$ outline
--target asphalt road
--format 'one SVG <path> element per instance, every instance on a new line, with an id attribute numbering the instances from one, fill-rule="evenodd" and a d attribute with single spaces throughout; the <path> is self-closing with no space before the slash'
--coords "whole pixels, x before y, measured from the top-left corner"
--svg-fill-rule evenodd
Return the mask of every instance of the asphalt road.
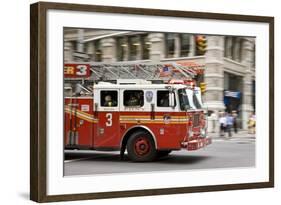
<path id="1" fill-rule="evenodd" d="M 146 172 L 158 171 L 179 170 L 205 169 L 222 168 L 245 167 L 250 167 L 255 166 L 255 137 L 247 134 L 240 134 L 230 139 L 224 138 L 217 138 L 213 139 L 213 143 L 205 148 L 195 151 L 186 151 L 184 150 L 172 152 L 169 156 L 161 158 L 154 162 L 136 163 L 130 161 L 125 154 L 125 159 L 120 160 L 119 152 L 110 152 L 88 151 L 71 150 L 65 151 L 64 172 L 65 176 L 78 175 L 108 174 L 117 173 Z"/>

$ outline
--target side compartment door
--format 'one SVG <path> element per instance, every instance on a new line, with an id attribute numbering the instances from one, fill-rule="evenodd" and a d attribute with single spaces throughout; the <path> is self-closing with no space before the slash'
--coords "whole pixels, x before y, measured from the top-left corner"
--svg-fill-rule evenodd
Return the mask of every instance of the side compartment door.
<path id="1" fill-rule="evenodd" d="M 119 89 L 98 89 L 95 93 L 95 109 L 97 109 L 95 112 L 95 117 L 97 118 L 97 122 L 94 131 L 94 147 L 99 148 L 119 148 L 120 142 L 120 137 L 119 128 L 120 130 L 119 121 Z"/>
<path id="2" fill-rule="evenodd" d="M 65 103 L 64 107 L 65 113 L 64 123 L 65 129 L 65 145 L 70 146 L 91 147 L 92 145 L 93 118 L 92 107 L 93 99 L 90 97 L 72 97 L 70 98 L 65 98 Z"/>

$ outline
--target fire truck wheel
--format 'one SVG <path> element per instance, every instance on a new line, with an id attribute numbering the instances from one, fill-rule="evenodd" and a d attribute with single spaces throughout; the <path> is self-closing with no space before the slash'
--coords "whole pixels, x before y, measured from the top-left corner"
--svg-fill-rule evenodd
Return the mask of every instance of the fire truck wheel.
<path id="1" fill-rule="evenodd" d="M 164 157 L 168 155 L 173 151 L 171 150 L 161 150 L 157 151 L 157 157 L 160 157 L 158 158 L 163 157 Z"/>
<path id="2" fill-rule="evenodd" d="M 128 156 L 132 161 L 139 162 L 153 161 L 155 158 L 157 153 L 156 150 L 154 141 L 149 133 L 142 131 L 138 131 L 140 132 L 136 132 L 130 136 L 130 137 L 127 144 L 127 148 Z"/>

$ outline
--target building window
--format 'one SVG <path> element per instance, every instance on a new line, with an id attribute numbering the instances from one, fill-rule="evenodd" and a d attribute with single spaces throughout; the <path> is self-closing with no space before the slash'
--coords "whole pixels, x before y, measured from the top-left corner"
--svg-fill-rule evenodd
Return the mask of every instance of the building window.
<path id="1" fill-rule="evenodd" d="M 148 35 L 136 35 L 132 36 L 124 37 L 117 38 L 117 47 L 116 45 L 117 51 L 116 50 L 117 56 L 117 60 L 120 61 L 125 61 L 129 60 L 131 61 L 138 60 L 149 59 L 150 55 L 150 51 L 151 43 L 149 42 Z"/>
<path id="2" fill-rule="evenodd" d="M 143 35 L 141 36 L 142 48 L 142 59 L 144 59 L 145 60 L 150 58 L 151 41 L 150 43 L 148 36 L 148 35 Z"/>
<path id="3" fill-rule="evenodd" d="M 144 104 L 144 92 L 141 90 L 128 90 L 124 91 L 124 96 L 123 100 L 124 106 L 133 107 L 142 107 Z"/>
<path id="4" fill-rule="evenodd" d="M 253 49 L 252 62 L 252 67 L 255 68 L 256 66 L 256 46 L 254 43 Z"/>
<path id="5" fill-rule="evenodd" d="M 231 48 L 230 46 L 231 50 L 231 59 L 233 60 L 234 59 L 235 47 L 235 38 L 233 37 L 231 37 Z"/>
<path id="6" fill-rule="evenodd" d="M 118 103 L 118 93 L 117 91 L 113 91 L 108 90 L 104 91 L 101 91 L 101 99 L 100 97 L 101 102 L 100 103 L 102 107 L 117 107 Z"/>
<path id="7" fill-rule="evenodd" d="M 166 49 L 166 57 L 169 58 L 173 58 L 175 53 L 175 34 L 169 33 L 165 35 Z"/>
<path id="8" fill-rule="evenodd" d="M 117 52 L 116 50 L 117 56 L 117 60 L 120 61 L 125 61 L 126 59 L 126 55 L 128 47 L 127 41 L 126 38 L 122 37 L 121 38 L 117 38 Z"/>
<path id="9" fill-rule="evenodd" d="M 240 61 L 240 42 L 239 37 L 232 37 L 232 52 L 231 59 L 235 61 Z"/>
<path id="10" fill-rule="evenodd" d="M 239 59 L 238 58 L 239 62 L 241 62 L 243 58 L 243 45 L 244 39 L 241 38 L 239 42 L 239 55 L 238 53 Z"/>
<path id="11" fill-rule="evenodd" d="M 224 56 L 230 59 L 241 62 L 243 54 L 243 46 L 242 48 L 243 43 L 243 39 L 239 39 L 239 37 L 226 37 L 225 39 L 224 52 Z"/>
<path id="12" fill-rule="evenodd" d="M 102 60 L 102 53 L 101 44 L 100 40 L 98 40 L 94 42 L 94 61 L 99 62 L 103 61 Z"/>
<path id="13" fill-rule="evenodd" d="M 228 58 L 230 56 L 230 52 L 229 47 L 230 46 L 229 43 L 229 38 L 231 37 L 225 37 L 224 40 L 224 57 Z"/>
<path id="14" fill-rule="evenodd" d="M 138 55 L 140 51 L 140 40 L 138 36 L 130 36 L 129 39 L 129 60 L 138 60 Z"/>
<path id="15" fill-rule="evenodd" d="M 188 56 L 188 55 L 190 51 L 190 36 L 191 38 L 190 34 L 180 34 L 180 56 L 183 57 Z"/>
<path id="16" fill-rule="evenodd" d="M 77 52 L 78 52 L 79 47 L 79 43 L 80 42 L 76 41 L 74 43 L 74 51 Z"/>

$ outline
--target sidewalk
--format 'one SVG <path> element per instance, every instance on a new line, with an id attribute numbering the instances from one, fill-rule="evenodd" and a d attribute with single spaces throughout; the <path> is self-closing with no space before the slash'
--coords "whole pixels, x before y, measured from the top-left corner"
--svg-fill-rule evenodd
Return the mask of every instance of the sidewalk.
<path id="1" fill-rule="evenodd" d="M 220 133 L 214 133 L 208 132 L 208 136 L 212 138 L 213 139 L 231 139 L 235 138 L 240 139 L 238 138 L 245 139 L 255 139 L 256 137 L 256 135 L 254 134 L 248 134 L 248 131 L 246 130 L 239 130 L 237 134 L 233 132 L 232 133 L 232 137 L 229 138 L 228 136 L 228 132 L 227 134 L 226 132 L 224 136 L 220 136 Z"/>

